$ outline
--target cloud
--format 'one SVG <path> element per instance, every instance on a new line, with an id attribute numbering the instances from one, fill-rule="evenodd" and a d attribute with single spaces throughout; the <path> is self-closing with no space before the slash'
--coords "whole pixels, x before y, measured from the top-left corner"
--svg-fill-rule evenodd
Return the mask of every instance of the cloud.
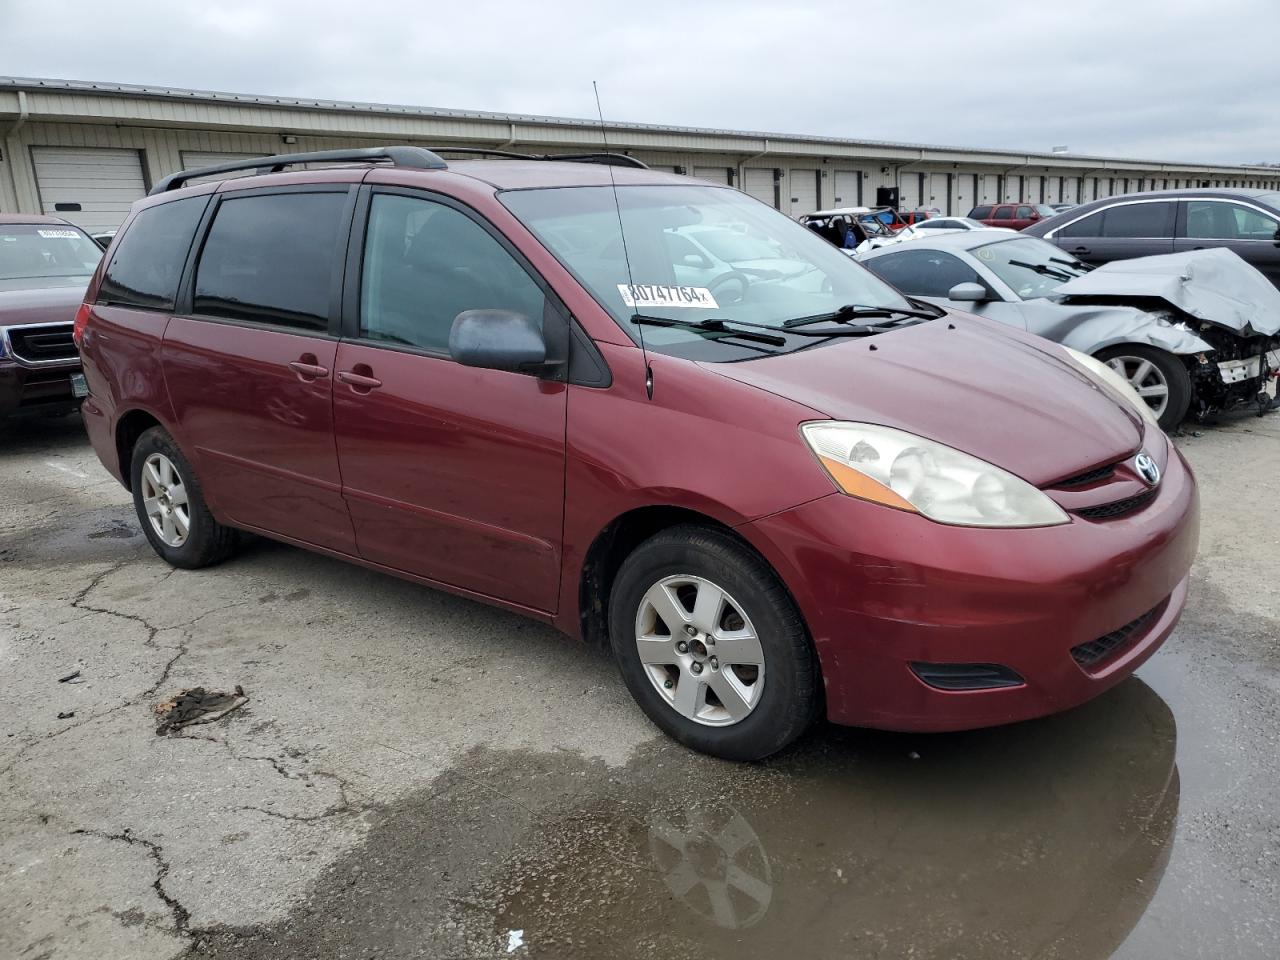
<path id="1" fill-rule="evenodd" d="M 596 112 L 590 81 L 599 80 L 605 113 L 610 119 L 1036 151 L 1067 143 L 1074 153 L 1217 162 L 1280 161 L 1280 65 L 1272 40 L 1280 34 L 1280 5 L 1271 0 L 1169 0 L 1157 6 L 1101 0 L 1055 3 L 991 0 L 979 9 L 945 0 L 813 0 L 789 5 L 752 0 L 545 1 L 539 4 L 472 0 L 466 3 L 314 0 L 184 0 L 90 3 L 79 0 L 5 0 L 0 33 L 0 62 L 10 74 L 191 87 L 201 89 L 588 117 Z"/>

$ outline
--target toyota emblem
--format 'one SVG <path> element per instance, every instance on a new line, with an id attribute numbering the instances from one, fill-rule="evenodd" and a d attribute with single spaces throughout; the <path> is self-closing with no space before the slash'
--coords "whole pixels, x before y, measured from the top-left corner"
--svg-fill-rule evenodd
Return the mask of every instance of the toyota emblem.
<path id="1" fill-rule="evenodd" d="M 1135 459 L 1134 464 L 1138 473 L 1147 484 L 1153 487 L 1158 484 L 1161 476 L 1159 467 L 1153 459 L 1146 453 L 1140 453 Z"/>

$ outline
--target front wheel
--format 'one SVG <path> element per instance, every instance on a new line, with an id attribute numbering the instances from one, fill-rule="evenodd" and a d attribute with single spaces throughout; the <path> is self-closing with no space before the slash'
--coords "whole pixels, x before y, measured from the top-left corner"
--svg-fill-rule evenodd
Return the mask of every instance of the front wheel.
<path id="1" fill-rule="evenodd" d="M 1177 427 L 1186 416 L 1191 401 L 1192 387 L 1187 368 L 1179 357 L 1158 348 L 1135 345 L 1120 345 L 1097 353 L 1097 359 L 1105 363 L 1127 380 L 1156 416 L 1162 429 L 1169 432 Z"/>
<path id="2" fill-rule="evenodd" d="M 795 604 L 767 563 L 729 534 L 705 527 L 681 526 L 664 531 L 644 542 L 624 561 L 611 592 L 609 616 L 611 644 L 625 683 L 649 718 L 673 738 L 699 751 L 732 760 L 759 760 L 782 749 L 802 734 L 815 717 L 820 697 L 817 660 Z"/>

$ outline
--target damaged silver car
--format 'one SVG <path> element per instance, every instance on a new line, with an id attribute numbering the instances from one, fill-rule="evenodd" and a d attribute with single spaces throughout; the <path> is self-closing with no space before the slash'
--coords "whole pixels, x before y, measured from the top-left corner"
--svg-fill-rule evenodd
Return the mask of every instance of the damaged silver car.
<path id="1" fill-rule="evenodd" d="M 1104 362 L 1131 383 L 1167 431 L 1190 414 L 1202 420 L 1217 411 L 1254 403 L 1261 414 L 1272 406 L 1266 382 L 1280 366 L 1280 293 L 1263 275 L 1228 249 L 1211 249 L 1117 261 L 1093 269 L 1055 246 L 1031 236 L 974 231 L 932 237 L 868 252 L 856 259 L 904 293 L 1025 329 Z"/>

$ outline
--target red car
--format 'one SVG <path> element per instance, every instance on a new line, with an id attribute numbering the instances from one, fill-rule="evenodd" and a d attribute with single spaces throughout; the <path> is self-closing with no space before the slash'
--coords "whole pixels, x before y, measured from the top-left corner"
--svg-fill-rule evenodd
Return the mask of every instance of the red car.
<path id="1" fill-rule="evenodd" d="M 0 418 L 24 413 L 59 414 L 74 412 L 83 393 L 80 359 L 72 339 L 72 323 L 90 279 L 102 256 L 101 248 L 75 225 L 56 217 L 0 214 Z"/>
<path id="2" fill-rule="evenodd" d="M 266 158 L 171 176 L 135 205 L 76 320 L 90 394 L 82 411 L 103 465 L 132 491 L 141 526 L 158 554 L 177 567 L 202 567 L 230 556 L 243 529 L 517 611 L 589 640 L 609 642 L 635 699 L 663 731 L 700 750 L 740 760 L 764 757 L 791 742 L 816 718 L 900 730 L 949 730 L 1005 723 L 1068 708 L 1107 690 L 1145 661 L 1174 629 L 1198 538 L 1197 488 L 1187 464 L 1121 380 L 1046 340 L 904 297 L 809 230 L 738 191 L 624 165 L 630 158 L 444 160 L 423 148 L 402 147 Z M 761 265 L 714 275 L 678 241 L 696 224 L 770 249 Z M 183 186 L 210 173 L 328 161 L 349 165 Z M 377 643 L 353 622 L 352 642 Z"/>
<path id="3" fill-rule="evenodd" d="M 1057 212 L 1048 204 L 1023 204 L 1012 204 L 982 205 L 973 208 L 967 216 L 971 219 L 977 220 L 989 226 L 1020 230 L 1040 221 L 1055 216 Z"/>

